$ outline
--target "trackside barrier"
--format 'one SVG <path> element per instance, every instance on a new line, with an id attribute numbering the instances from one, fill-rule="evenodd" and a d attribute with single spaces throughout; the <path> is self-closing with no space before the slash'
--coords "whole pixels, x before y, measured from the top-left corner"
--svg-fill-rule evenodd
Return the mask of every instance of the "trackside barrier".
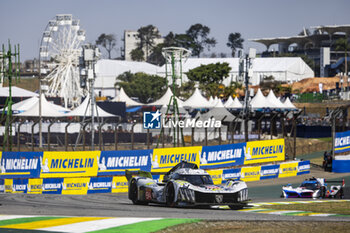
<path id="1" fill-rule="evenodd" d="M 39 194 L 51 194 L 74 195 L 81 195 L 97 193 L 122 193 L 128 191 L 128 184 L 125 176 L 111 176 L 107 177 L 85 177 L 79 178 L 75 177 L 67 178 L 46 178 L 0 179 L 0 193 L 16 193 Z M 228 169 L 224 169 L 208 170 L 215 184 L 225 183 L 229 179 L 240 179 L 248 182 L 282 177 L 295 176 L 310 173 L 310 161 L 297 161 L 295 162 L 288 162 L 275 165 L 269 165 Z M 157 182 L 161 182 L 163 179 L 163 175 L 153 175 L 153 179 Z"/>
<path id="2" fill-rule="evenodd" d="M 180 162 L 184 160 L 195 163 L 204 169 L 215 169 L 227 167 L 269 162 L 284 161 L 285 157 L 285 146 L 284 139 L 275 139 L 277 140 L 256 141 L 244 143 L 233 144 L 214 146 L 204 146 L 167 148 L 148 150 L 106 151 L 86 151 L 64 152 L 60 151 L 50 152 L 4 152 L 0 153 L 1 162 L 0 163 L 0 179 L 17 178 L 65 178 L 84 177 L 107 176 L 124 175 L 125 168 L 133 171 L 140 170 L 163 173 L 167 171 Z"/>

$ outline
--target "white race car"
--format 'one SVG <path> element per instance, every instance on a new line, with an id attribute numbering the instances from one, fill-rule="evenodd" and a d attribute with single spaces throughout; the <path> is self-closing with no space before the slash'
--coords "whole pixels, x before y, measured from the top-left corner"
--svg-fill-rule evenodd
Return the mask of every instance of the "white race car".
<path id="1" fill-rule="evenodd" d="M 199 206 L 227 205 L 232 209 L 240 209 L 247 205 L 248 201 L 248 189 L 246 183 L 242 181 L 229 180 L 223 185 L 214 185 L 210 175 L 206 171 L 199 169 L 196 164 L 185 162 L 181 162 L 174 167 L 164 176 L 163 183 L 156 183 L 153 179 L 151 173 L 147 172 L 140 172 L 137 176 L 133 177 L 129 171 L 125 171 L 129 184 L 128 198 L 135 204 L 143 204 L 154 203 L 165 204 L 172 207 L 175 206 Z"/>

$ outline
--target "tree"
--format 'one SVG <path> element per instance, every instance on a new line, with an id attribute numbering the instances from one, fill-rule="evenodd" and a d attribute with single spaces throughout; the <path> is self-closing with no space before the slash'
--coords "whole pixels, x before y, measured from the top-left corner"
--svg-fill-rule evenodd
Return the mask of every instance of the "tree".
<path id="1" fill-rule="evenodd" d="M 214 38 L 209 38 L 208 36 L 210 32 L 210 28 L 201 24 L 195 24 L 190 27 L 186 32 L 186 35 L 190 38 L 187 38 L 186 39 L 186 42 L 191 42 L 190 43 L 188 48 L 192 50 L 192 55 L 200 57 L 201 51 L 202 53 L 205 47 L 210 51 L 210 48 L 215 46 L 217 42 Z M 189 41 L 187 39 L 192 39 Z M 186 48 L 188 47 L 183 46 Z"/>
<path id="2" fill-rule="evenodd" d="M 144 59 L 144 53 L 142 49 L 138 48 L 135 48 L 137 49 L 134 49 L 130 52 L 131 58 L 133 61 L 143 61 Z"/>
<path id="3" fill-rule="evenodd" d="M 241 34 L 237 32 L 235 33 L 230 33 L 228 37 L 228 43 L 226 44 L 230 49 L 231 47 L 232 52 L 231 53 L 232 57 L 235 57 L 235 53 L 238 48 L 242 49 L 243 48 L 243 44 L 244 40 L 245 39 L 241 38 Z"/>
<path id="4" fill-rule="evenodd" d="M 145 103 L 158 99 L 165 93 L 166 89 L 166 80 L 162 77 L 155 75 L 150 75 L 143 73 L 136 73 L 134 74 L 130 72 L 125 72 L 117 77 L 118 82 L 116 83 L 125 89 L 126 94 L 132 97 L 138 97 L 139 101 Z"/>
<path id="5" fill-rule="evenodd" d="M 142 27 L 138 29 L 138 35 L 140 39 L 139 48 L 143 49 L 144 47 L 146 51 L 146 60 L 147 60 L 149 55 L 149 51 L 153 48 L 154 48 L 155 42 L 154 40 L 161 37 L 159 32 L 157 28 L 156 27 L 152 25 L 147 25 L 149 26 Z"/>
<path id="6" fill-rule="evenodd" d="M 96 41 L 96 45 L 100 45 L 104 48 L 105 48 L 108 54 L 108 59 L 111 59 L 111 53 L 114 48 L 116 45 L 116 38 L 114 34 L 106 34 L 104 33 L 100 35 Z"/>
<path id="7" fill-rule="evenodd" d="M 344 65 L 345 63 L 344 71 L 347 76 L 348 69 L 347 62 L 348 62 L 347 59 L 347 51 L 349 51 L 350 49 L 350 44 L 348 43 L 348 39 L 347 37 L 345 38 L 341 38 L 336 41 L 335 46 L 335 50 L 340 51 L 344 51 Z"/>
<path id="8" fill-rule="evenodd" d="M 194 82 L 198 81 L 202 86 L 202 89 L 206 90 L 207 93 L 210 93 L 210 95 L 217 95 L 218 93 L 218 89 L 224 78 L 228 77 L 230 72 L 231 68 L 228 63 L 223 62 L 225 63 L 218 63 L 214 64 L 202 65 L 196 68 L 189 70 L 186 74 L 189 79 L 190 80 Z"/>

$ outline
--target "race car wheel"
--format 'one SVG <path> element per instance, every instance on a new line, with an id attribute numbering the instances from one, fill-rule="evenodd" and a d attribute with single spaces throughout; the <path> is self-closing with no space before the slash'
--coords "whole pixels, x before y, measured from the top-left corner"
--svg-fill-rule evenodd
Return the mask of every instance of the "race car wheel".
<path id="1" fill-rule="evenodd" d="M 171 183 L 167 186 L 166 193 L 166 202 L 167 206 L 174 207 L 176 204 L 175 199 L 174 201 L 175 197 L 175 189 L 173 184 Z"/>
<path id="2" fill-rule="evenodd" d="M 343 188 L 342 188 L 338 191 L 337 196 L 339 199 L 343 199 L 344 195 L 344 193 Z"/>
<path id="3" fill-rule="evenodd" d="M 138 204 L 138 192 L 137 187 L 136 180 L 132 180 L 130 185 L 129 192 L 129 198 L 133 203 L 134 204 Z"/>

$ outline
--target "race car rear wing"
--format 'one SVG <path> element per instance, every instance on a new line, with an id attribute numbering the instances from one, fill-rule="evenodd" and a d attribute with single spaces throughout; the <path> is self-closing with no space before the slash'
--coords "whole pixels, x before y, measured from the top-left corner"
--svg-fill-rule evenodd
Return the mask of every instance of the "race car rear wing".
<path id="1" fill-rule="evenodd" d="M 125 170 L 125 175 L 128 181 L 132 179 L 133 176 L 137 176 L 144 177 L 148 178 L 153 179 L 151 172 L 143 171 L 140 170 L 136 171 Z"/>
<path id="2" fill-rule="evenodd" d="M 343 179 L 341 180 L 334 180 L 330 181 L 332 180 L 327 180 L 327 183 L 333 184 L 337 184 L 341 183 L 343 188 L 344 186 L 345 188 L 345 180 Z M 326 180 L 325 181 L 326 183 Z"/>

